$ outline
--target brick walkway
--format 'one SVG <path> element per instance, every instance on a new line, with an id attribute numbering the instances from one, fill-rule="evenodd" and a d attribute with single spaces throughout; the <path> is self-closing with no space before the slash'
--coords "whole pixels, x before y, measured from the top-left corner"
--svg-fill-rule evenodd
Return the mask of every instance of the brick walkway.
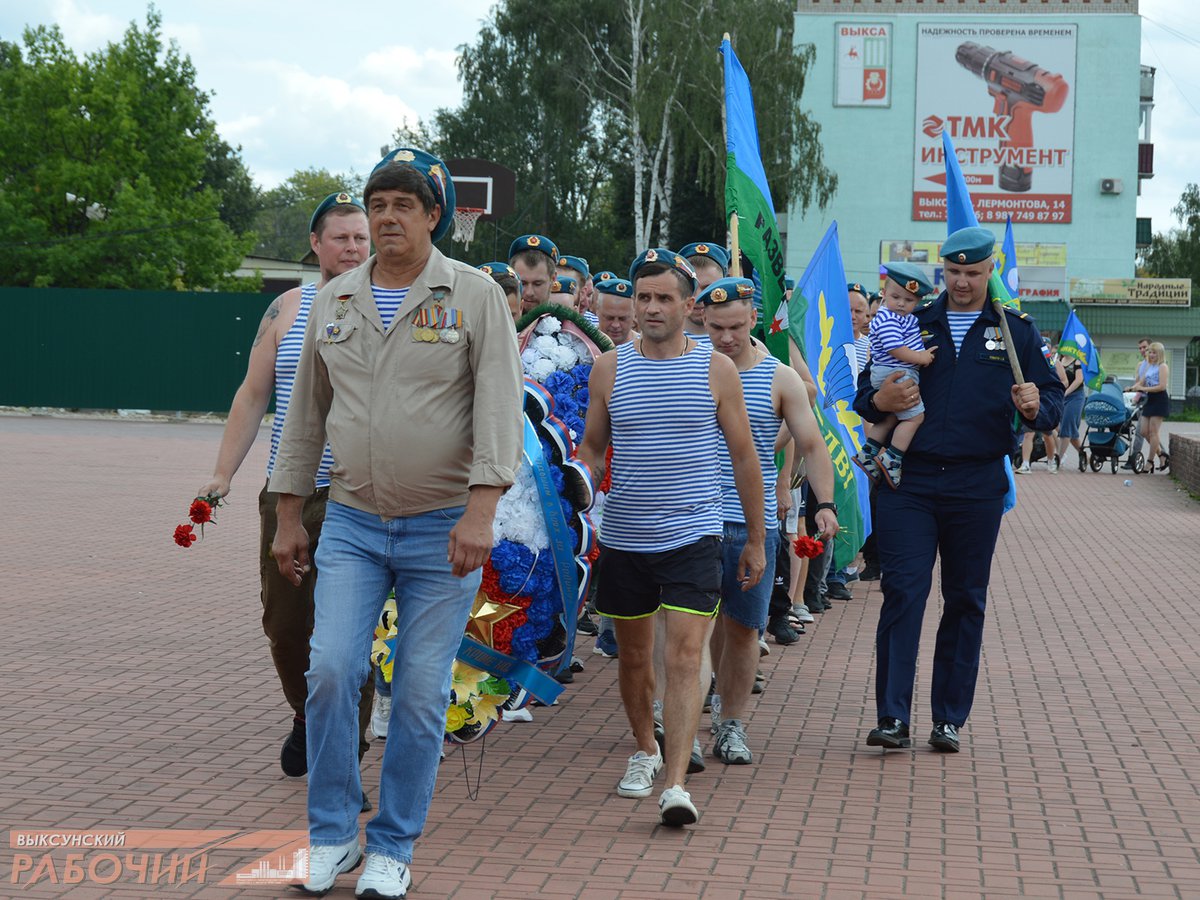
<path id="1" fill-rule="evenodd" d="M 1199 688 L 1196 620 L 1200 508 L 1167 477 L 1063 472 L 1053 477 L 1039 468 L 1020 480 L 1021 504 L 1005 523 L 996 560 L 980 688 L 961 755 L 936 755 L 925 748 L 933 616 L 928 617 L 914 726 L 918 749 L 884 755 L 861 743 L 872 718 L 873 631 L 880 597 L 877 585 L 859 585 L 790 649 L 775 647 L 763 666 L 771 681 L 748 720 L 755 766 L 725 768 L 714 762 L 688 784 L 703 813 L 699 826 L 680 832 L 655 827 L 655 800 L 623 801 L 612 792 L 631 747 L 615 689 L 616 663 L 592 656 L 558 708 L 533 710 L 536 723 L 502 726 L 487 739 L 479 799 L 469 800 L 462 755 L 448 756 L 415 865 L 414 897 L 756 898 L 765 897 L 1193 897 L 1200 893 Z M 304 829 L 304 787 L 278 771 L 277 750 L 290 725 L 259 630 L 254 539 L 265 439 L 258 442 L 217 525 L 190 552 L 174 548 L 169 535 L 212 465 L 219 426 L 0 416 L 0 647 L 0 682 L 4 688 L 0 823 L 11 828 Z M 254 856 L 214 855 L 202 884 L 140 886 L 128 870 L 110 886 L 53 884 L 44 867 L 35 884 L 6 839 L 0 841 L 0 896 L 232 896 L 215 882 Z M 465 750 L 473 785 L 482 747 Z M 378 778 L 378 752 L 367 753 L 368 784 Z M 249 897 L 288 896 L 285 889 L 242 890 Z M 353 879 L 346 877 L 330 897 L 352 897 Z"/>

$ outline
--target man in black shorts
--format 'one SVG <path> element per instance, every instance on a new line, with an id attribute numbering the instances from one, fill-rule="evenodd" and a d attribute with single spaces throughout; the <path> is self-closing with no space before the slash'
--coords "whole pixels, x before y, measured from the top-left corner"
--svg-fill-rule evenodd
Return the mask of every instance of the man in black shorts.
<path id="1" fill-rule="evenodd" d="M 747 521 L 747 543 L 737 563 L 737 578 L 747 590 L 759 581 L 764 571 L 764 507 L 762 483 L 737 370 L 731 361 L 685 335 L 684 321 L 694 302 L 696 275 L 686 259 L 667 249 L 649 249 L 635 260 L 630 273 L 640 337 L 600 356 L 592 369 L 585 434 L 577 455 L 602 479 L 607 445 L 613 444 L 612 479 L 600 532 L 604 571 L 597 595 L 597 611 L 614 620 L 620 652 L 618 659 L 621 696 L 638 746 L 617 789 L 621 797 L 649 797 L 655 776 L 665 763 L 668 784 L 659 801 L 661 822 L 675 827 L 696 822 L 699 814 L 683 784 L 701 707 L 699 669 L 702 649 L 718 607 L 721 579 L 720 546 L 723 522 L 719 488 L 718 434 L 724 435 L 734 461 L 734 479 Z M 654 616 L 662 609 L 666 622 L 665 752 L 661 755 L 654 737 L 652 716 Z M 670 402 L 670 416 L 663 416 L 663 402 Z"/>

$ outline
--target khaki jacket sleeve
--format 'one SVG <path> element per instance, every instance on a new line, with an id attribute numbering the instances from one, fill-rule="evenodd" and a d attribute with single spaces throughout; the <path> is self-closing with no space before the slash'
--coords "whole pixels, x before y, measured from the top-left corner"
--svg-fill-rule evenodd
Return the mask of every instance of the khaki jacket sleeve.
<path id="1" fill-rule="evenodd" d="M 522 410 L 523 396 L 523 374 L 515 333 L 505 299 L 498 285 L 487 285 L 488 295 L 482 304 L 481 320 L 470 349 L 475 391 L 473 411 L 473 456 L 468 485 L 510 486 L 514 481 L 522 450 L 523 428 Z"/>
<path id="2" fill-rule="evenodd" d="M 318 330 L 328 313 L 324 305 L 314 301 L 306 328 L 291 397 L 286 413 L 276 460 L 269 486 L 269 491 L 306 497 L 314 492 L 317 472 L 326 442 L 326 420 L 332 400 L 332 390 L 326 369 L 317 348 Z"/>

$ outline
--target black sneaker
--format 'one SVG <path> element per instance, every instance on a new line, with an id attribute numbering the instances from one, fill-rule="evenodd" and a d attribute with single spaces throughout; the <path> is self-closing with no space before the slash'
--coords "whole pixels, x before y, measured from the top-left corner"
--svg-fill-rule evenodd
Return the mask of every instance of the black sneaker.
<path id="1" fill-rule="evenodd" d="M 576 628 L 576 633 L 594 637 L 598 635 L 599 631 L 598 627 L 586 610 L 578 617 Z"/>
<path id="2" fill-rule="evenodd" d="M 782 617 L 773 619 L 768 623 L 766 631 L 775 639 L 776 643 L 783 645 L 788 645 L 796 643 L 800 639 L 800 634 L 790 625 L 785 617 Z"/>
<path id="3" fill-rule="evenodd" d="M 306 751 L 306 727 L 304 718 L 295 717 L 293 725 L 293 729 L 281 748 L 280 761 L 282 771 L 289 777 L 301 777 L 307 774 L 308 769 Z"/>
<path id="4" fill-rule="evenodd" d="M 881 572 L 880 567 L 876 564 L 865 564 L 863 569 L 859 574 L 859 581 L 875 581 L 879 580 Z"/>

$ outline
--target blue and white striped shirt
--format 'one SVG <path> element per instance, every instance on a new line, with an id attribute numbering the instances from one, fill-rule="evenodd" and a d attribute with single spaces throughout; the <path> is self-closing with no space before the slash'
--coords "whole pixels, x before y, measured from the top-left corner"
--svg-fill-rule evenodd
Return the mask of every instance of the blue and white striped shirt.
<path id="1" fill-rule="evenodd" d="M 914 314 L 900 315 L 887 308 L 881 306 L 871 321 L 869 334 L 871 359 L 878 365 L 913 369 L 917 368 L 914 364 L 903 362 L 890 354 L 890 350 L 903 347 L 916 351 L 924 350 L 924 345 L 920 336 L 920 327 Z"/>
<path id="2" fill-rule="evenodd" d="M 301 302 L 294 322 L 277 347 L 275 359 L 275 412 L 271 427 L 270 450 L 267 468 L 267 477 L 271 476 L 276 459 L 286 413 L 290 401 L 306 328 L 312 303 L 317 291 L 316 283 L 301 286 Z M 316 488 L 328 487 L 330 483 L 330 470 L 334 462 L 328 443 L 324 450 L 316 477 Z"/>
<path id="3" fill-rule="evenodd" d="M 409 291 L 409 287 L 394 289 L 385 288 L 372 284 L 372 292 L 385 332 L 389 329 L 393 320 Z"/>
<path id="4" fill-rule="evenodd" d="M 964 312 L 954 312 L 946 311 L 947 319 L 952 340 L 954 344 L 956 356 L 961 352 L 962 343 L 971 327 L 979 317 L 980 311 Z"/>
<path id="5" fill-rule="evenodd" d="M 698 345 L 680 357 L 662 360 L 644 358 L 637 350 L 637 342 L 630 341 L 617 347 L 617 366 L 609 409 L 613 447 L 611 488 L 605 504 L 600 540 L 605 546 L 642 553 L 661 552 L 692 544 L 706 536 L 723 534 L 716 406 L 709 384 L 709 371 L 713 354 L 712 346 Z"/>
<path id="6" fill-rule="evenodd" d="M 775 485 L 777 474 L 774 445 L 782 420 L 775 410 L 772 401 L 772 385 L 779 363 L 775 357 L 768 355 L 749 370 L 739 372 L 751 428 L 751 434 L 762 472 L 766 516 L 764 522 L 774 522 L 777 510 Z M 721 470 L 721 493 L 724 522 L 745 523 L 745 518 L 733 475 L 733 462 L 723 433 L 720 434 L 718 447 Z"/>

